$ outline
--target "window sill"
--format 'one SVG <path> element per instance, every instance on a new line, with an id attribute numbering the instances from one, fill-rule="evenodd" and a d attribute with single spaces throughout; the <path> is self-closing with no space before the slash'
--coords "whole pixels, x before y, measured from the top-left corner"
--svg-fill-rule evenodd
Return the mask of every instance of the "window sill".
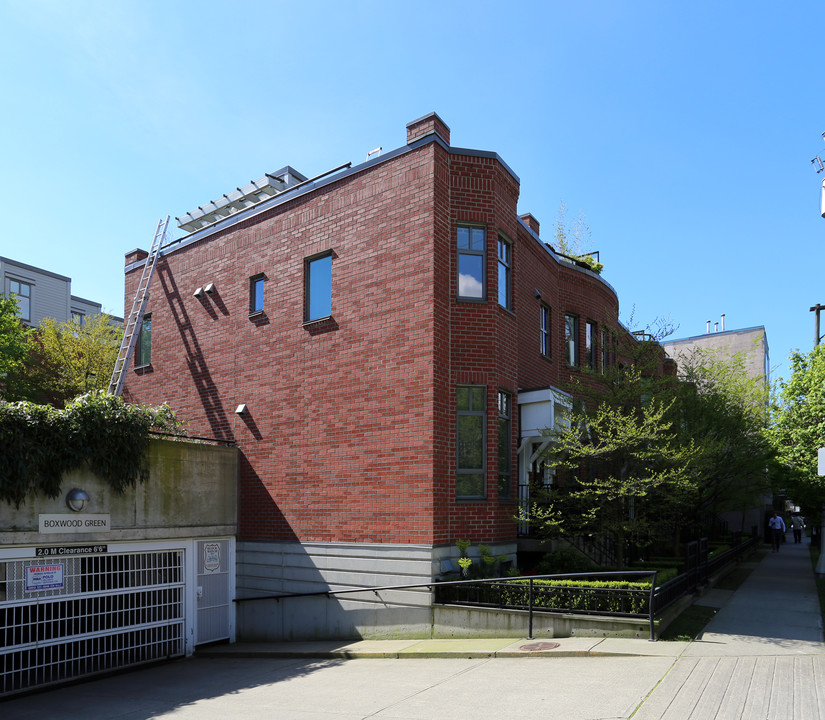
<path id="1" fill-rule="evenodd" d="M 498 304 L 498 308 L 502 311 L 514 318 L 516 318 L 516 313 L 511 309 L 504 306 L 500 304 Z"/>
<path id="2" fill-rule="evenodd" d="M 333 315 L 331 315 L 318 318 L 304 321 L 302 324 L 303 327 L 309 327 L 327 322 L 334 321 Z"/>
<path id="3" fill-rule="evenodd" d="M 479 298 L 465 297 L 457 296 L 456 298 L 457 302 L 461 303 L 480 304 L 486 304 L 487 300 L 484 298 Z"/>
<path id="4" fill-rule="evenodd" d="M 248 318 L 251 319 L 257 319 L 264 316 L 264 312 L 263 310 L 259 310 L 257 311 L 251 312 L 248 314 Z"/>
<path id="5" fill-rule="evenodd" d="M 488 499 L 484 497 L 465 497 L 456 497 L 456 502 L 460 504 L 478 504 L 487 503 Z"/>
<path id="6" fill-rule="evenodd" d="M 151 363 L 140 365 L 135 365 L 133 369 L 135 373 L 140 374 L 144 374 L 153 371 L 153 367 Z"/>

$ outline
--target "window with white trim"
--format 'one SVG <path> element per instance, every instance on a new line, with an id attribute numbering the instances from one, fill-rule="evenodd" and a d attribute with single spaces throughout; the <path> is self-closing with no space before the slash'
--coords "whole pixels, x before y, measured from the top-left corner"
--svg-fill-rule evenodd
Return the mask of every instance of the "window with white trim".
<path id="1" fill-rule="evenodd" d="M 18 315 L 22 321 L 31 321 L 31 308 L 32 284 L 16 280 L 8 279 L 8 294 L 16 296 L 18 303 Z"/>

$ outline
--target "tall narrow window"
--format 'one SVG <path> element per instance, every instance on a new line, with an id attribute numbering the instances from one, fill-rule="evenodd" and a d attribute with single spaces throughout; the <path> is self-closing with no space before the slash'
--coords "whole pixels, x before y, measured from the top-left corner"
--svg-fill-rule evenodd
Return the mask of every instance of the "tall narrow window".
<path id="1" fill-rule="evenodd" d="M 264 275 L 260 274 L 250 278 L 250 298 L 249 311 L 250 315 L 263 312 L 264 308 Z"/>
<path id="2" fill-rule="evenodd" d="M 510 394 L 499 391 L 498 396 L 498 491 L 499 497 L 509 497 L 511 493 L 511 411 L 512 399 Z"/>
<path id="3" fill-rule="evenodd" d="M 602 364 L 601 369 L 604 373 L 610 364 L 610 357 L 609 336 L 608 331 L 604 328 L 602 328 L 601 335 L 601 346 Z"/>
<path id="4" fill-rule="evenodd" d="M 150 313 L 144 316 L 140 329 L 135 350 L 135 359 L 134 363 L 135 367 L 148 366 L 151 362 L 151 340 L 152 318 Z"/>
<path id="5" fill-rule="evenodd" d="M 32 286 L 28 283 L 13 280 L 9 280 L 9 293 L 15 295 L 18 302 L 18 315 L 22 321 L 31 321 L 31 295 Z"/>
<path id="6" fill-rule="evenodd" d="M 331 316 L 332 266 L 332 253 L 307 259 L 305 269 L 305 321 L 309 322 Z"/>
<path id="7" fill-rule="evenodd" d="M 578 365 L 578 356 L 579 352 L 578 343 L 578 317 L 570 314 L 566 314 L 564 323 L 565 339 L 565 358 L 567 366 L 574 366 Z"/>
<path id="8" fill-rule="evenodd" d="M 456 496 L 464 498 L 481 498 L 485 496 L 486 458 L 485 446 L 486 424 L 486 391 L 484 387 L 472 386 L 457 387 L 457 463 Z"/>
<path id="9" fill-rule="evenodd" d="M 511 271 L 512 247 L 510 243 L 501 237 L 499 237 L 498 244 L 498 304 L 509 310 L 512 310 L 511 275 Z"/>
<path id="10" fill-rule="evenodd" d="M 551 308 L 543 303 L 540 306 L 540 351 L 543 356 L 547 357 L 551 357 Z"/>
<path id="11" fill-rule="evenodd" d="M 596 345 L 596 340 L 597 334 L 596 323 L 588 320 L 585 326 L 585 351 L 587 366 L 594 371 L 597 367 L 598 359 Z"/>
<path id="12" fill-rule="evenodd" d="M 458 270 L 458 297 L 469 299 L 485 299 L 485 269 L 486 245 L 485 232 L 484 228 L 459 226 L 457 230 Z"/>

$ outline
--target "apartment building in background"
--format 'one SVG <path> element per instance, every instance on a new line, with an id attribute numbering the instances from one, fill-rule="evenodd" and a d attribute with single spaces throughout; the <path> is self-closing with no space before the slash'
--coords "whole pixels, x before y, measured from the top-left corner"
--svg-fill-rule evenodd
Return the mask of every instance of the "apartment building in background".
<path id="1" fill-rule="evenodd" d="M 19 262 L 5 257 L 0 257 L 0 287 L 5 296 L 16 295 L 18 302 L 18 310 L 21 321 L 27 325 L 37 327 L 46 318 L 53 318 L 59 323 L 74 319 L 81 323 L 88 317 L 102 313 L 102 304 L 71 294 L 71 278 L 54 272 Z M 122 318 L 112 318 L 118 322 L 122 322 Z"/>

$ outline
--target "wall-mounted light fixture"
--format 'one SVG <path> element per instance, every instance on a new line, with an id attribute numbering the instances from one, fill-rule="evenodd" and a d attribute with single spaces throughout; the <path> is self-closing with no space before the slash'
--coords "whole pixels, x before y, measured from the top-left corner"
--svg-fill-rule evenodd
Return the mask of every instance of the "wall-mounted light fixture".
<path id="1" fill-rule="evenodd" d="M 193 297 L 198 298 L 199 298 L 203 297 L 203 289 L 202 287 L 198 287 L 193 294 Z"/>
<path id="2" fill-rule="evenodd" d="M 247 414 L 248 410 L 247 409 L 247 405 L 245 404 L 240 404 L 235 408 L 235 413 L 240 416 Z"/>
<path id="3" fill-rule="evenodd" d="M 214 283 L 209 282 L 211 283 L 206 284 L 203 289 L 206 294 L 211 295 L 215 292 L 215 287 Z"/>
<path id="4" fill-rule="evenodd" d="M 535 289 L 534 292 L 535 298 L 540 299 L 542 298 L 540 291 L 537 289 Z"/>
<path id="5" fill-rule="evenodd" d="M 88 493 L 81 489 L 75 488 L 66 493 L 66 504 L 68 508 L 75 512 L 82 512 L 90 500 Z"/>

